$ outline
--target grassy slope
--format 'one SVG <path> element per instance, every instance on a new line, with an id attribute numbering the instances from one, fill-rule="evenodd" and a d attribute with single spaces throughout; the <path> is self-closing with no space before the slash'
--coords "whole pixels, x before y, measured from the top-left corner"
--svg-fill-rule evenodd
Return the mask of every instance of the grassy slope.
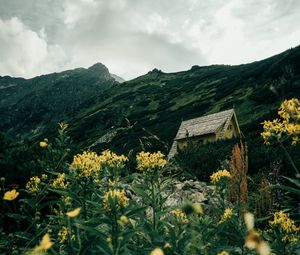
<path id="1" fill-rule="evenodd" d="M 279 104 L 283 98 L 300 97 L 300 46 L 262 61 L 255 62 L 250 64 L 235 66 L 216 65 L 204 67 L 194 66 L 191 70 L 175 73 L 164 73 L 154 70 L 145 75 L 107 90 L 100 95 L 92 99 L 88 107 L 83 108 L 71 121 L 72 131 L 78 141 L 85 146 L 96 145 L 94 149 L 101 149 L 110 147 L 122 151 L 127 151 L 131 148 L 136 148 L 140 143 L 139 139 L 146 142 L 145 136 L 150 136 L 143 129 L 151 132 L 169 145 L 176 133 L 181 121 L 187 119 L 230 108 L 235 107 L 242 130 L 245 134 L 258 130 L 261 120 L 274 117 Z M 97 140 L 113 130 L 117 133 L 111 142 L 97 144 Z M 155 149 L 165 149 L 153 138 L 151 142 Z M 272 92 L 272 87 L 276 89 L 276 93 Z"/>
<path id="2" fill-rule="evenodd" d="M 44 75 L 30 79 L 14 78 L 6 76 L 0 78 L 0 117 L 2 121 L 0 124 L 0 131 L 9 131 L 14 134 L 25 134 L 30 136 L 35 135 L 42 135 L 45 131 L 55 129 L 58 122 L 70 118 L 77 113 L 78 109 L 82 109 L 81 104 L 88 105 L 88 100 L 93 96 L 100 93 L 105 89 L 118 83 L 111 77 L 107 68 L 101 64 L 96 64 L 88 69 L 80 68 L 59 73 Z"/>
<path id="3" fill-rule="evenodd" d="M 49 136 L 49 130 L 54 130 L 57 122 L 64 120 L 70 123 L 72 135 L 81 147 L 85 148 L 90 147 L 95 150 L 109 147 L 118 151 L 127 152 L 131 149 L 137 149 L 141 141 L 149 149 L 162 149 L 166 151 L 176 133 L 181 121 L 201 115 L 235 107 L 242 130 L 245 134 L 259 129 L 261 120 L 274 117 L 276 110 L 282 99 L 300 96 L 300 46 L 267 59 L 244 65 L 235 66 L 217 65 L 202 67 L 194 66 L 190 70 L 174 73 L 164 73 L 158 70 L 153 70 L 147 74 L 121 84 L 114 81 L 105 66 L 97 64 L 88 69 L 81 68 L 60 73 L 45 75 L 27 80 L 20 78 L 0 77 L 0 131 L 8 131 L 12 134 L 17 134 L 38 139 L 45 136 Z M 150 133 L 158 136 L 167 146 L 159 142 L 155 137 L 149 138 Z M 271 91 L 270 86 L 276 89 L 277 95 Z"/>

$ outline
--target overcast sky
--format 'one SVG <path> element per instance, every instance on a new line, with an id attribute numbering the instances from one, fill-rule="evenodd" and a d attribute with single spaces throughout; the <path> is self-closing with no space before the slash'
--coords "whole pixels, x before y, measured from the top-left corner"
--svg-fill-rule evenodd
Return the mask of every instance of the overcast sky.
<path id="1" fill-rule="evenodd" d="M 0 75 L 20 76 L 29 78 L 37 75 L 65 70 L 78 67 L 88 67 L 97 62 L 105 64 L 110 71 L 126 79 L 130 79 L 143 74 L 154 68 L 167 72 L 171 72 L 188 69 L 193 65 L 228 64 L 241 64 L 263 59 L 300 44 L 300 0 L 105 0 L 0 0 Z"/>

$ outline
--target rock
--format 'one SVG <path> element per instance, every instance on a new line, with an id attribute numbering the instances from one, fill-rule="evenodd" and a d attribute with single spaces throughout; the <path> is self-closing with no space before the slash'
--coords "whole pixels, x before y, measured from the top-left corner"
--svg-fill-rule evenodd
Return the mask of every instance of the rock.
<path id="1" fill-rule="evenodd" d="M 182 182 L 178 181 L 177 181 L 172 185 L 171 190 L 167 190 L 166 193 L 171 193 L 171 194 L 166 201 L 166 205 L 169 206 L 176 206 L 181 205 L 187 202 L 198 203 L 203 204 L 208 202 L 215 189 L 214 186 L 210 186 L 205 183 L 206 182 L 202 182 L 191 180 L 187 180 Z"/>

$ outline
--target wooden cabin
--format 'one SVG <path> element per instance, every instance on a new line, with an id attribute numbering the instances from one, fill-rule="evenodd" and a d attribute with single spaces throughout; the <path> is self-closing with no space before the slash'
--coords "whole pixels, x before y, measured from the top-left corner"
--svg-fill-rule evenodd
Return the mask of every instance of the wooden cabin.
<path id="1" fill-rule="evenodd" d="M 237 137 L 241 134 L 237 118 L 234 109 L 223 111 L 188 120 L 182 122 L 177 133 L 176 137 L 174 138 L 172 146 L 168 155 L 168 159 L 171 159 L 177 152 L 178 148 L 182 149 L 187 146 L 188 143 L 193 142 L 191 143 L 204 144 L 210 142 L 216 141 L 222 139 L 229 139 L 233 137 Z"/>

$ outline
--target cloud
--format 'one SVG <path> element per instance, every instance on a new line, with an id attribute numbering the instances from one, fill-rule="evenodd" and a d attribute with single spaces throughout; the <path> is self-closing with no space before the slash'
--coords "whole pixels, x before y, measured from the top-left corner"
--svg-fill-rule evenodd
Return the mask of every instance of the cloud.
<path id="1" fill-rule="evenodd" d="M 0 69 L 1 75 L 7 75 L 27 77 L 32 77 L 38 74 L 52 72 L 61 70 L 63 67 L 66 60 L 63 49 L 57 45 L 48 45 L 46 36 L 44 30 L 37 32 L 31 30 L 24 25 L 16 16 L 8 20 L 4 20 L 0 19 Z"/>
<path id="2" fill-rule="evenodd" d="M 115 1 L 104 4 L 104 1 L 80 1 L 76 2 L 67 0 L 64 5 L 65 15 L 65 20 L 68 27 L 68 37 L 64 44 L 69 46 L 68 53 L 72 58 L 68 66 L 73 67 L 80 65 L 88 66 L 98 61 L 104 63 L 111 71 L 127 79 L 132 78 L 145 73 L 154 68 L 157 68 L 167 72 L 171 72 L 188 69 L 194 64 L 208 64 L 200 49 L 195 50 L 188 45 L 182 43 L 180 36 L 174 29 L 170 29 L 170 21 L 168 16 L 161 13 L 161 11 L 154 11 L 138 1 L 119 1 L 117 5 Z M 84 7 L 84 12 L 78 12 Z"/>
<path id="3" fill-rule="evenodd" d="M 249 0 L 245 1 L 235 0 L 209 0 L 205 1 L 191 0 L 180 1 L 164 0 L 158 1 L 136 0 L 47 0 L 43 1 L 27 0 L 25 7 L 22 0 L 0 0 L 1 7 L 0 12 L 1 25 L 5 27 L 0 31 L 1 38 L 0 47 L 6 43 L 7 50 L 0 50 L 0 57 L 11 55 L 13 58 L 1 59 L 1 73 L 30 76 L 57 70 L 63 70 L 82 66 L 87 67 L 97 62 L 101 62 L 107 66 L 111 72 L 119 75 L 126 79 L 130 79 L 143 74 L 154 68 L 169 72 L 187 69 L 193 65 L 222 64 L 237 64 L 250 62 L 271 56 L 299 44 L 300 40 L 300 31 L 298 24 L 300 5 L 299 0 Z M 19 27 L 20 33 L 12 35 L 8 33 L 14 26 Z M 26 59 L 21 66 L 20 56 Z M 33 54 L 34 48 L 39 54 Z"/>

